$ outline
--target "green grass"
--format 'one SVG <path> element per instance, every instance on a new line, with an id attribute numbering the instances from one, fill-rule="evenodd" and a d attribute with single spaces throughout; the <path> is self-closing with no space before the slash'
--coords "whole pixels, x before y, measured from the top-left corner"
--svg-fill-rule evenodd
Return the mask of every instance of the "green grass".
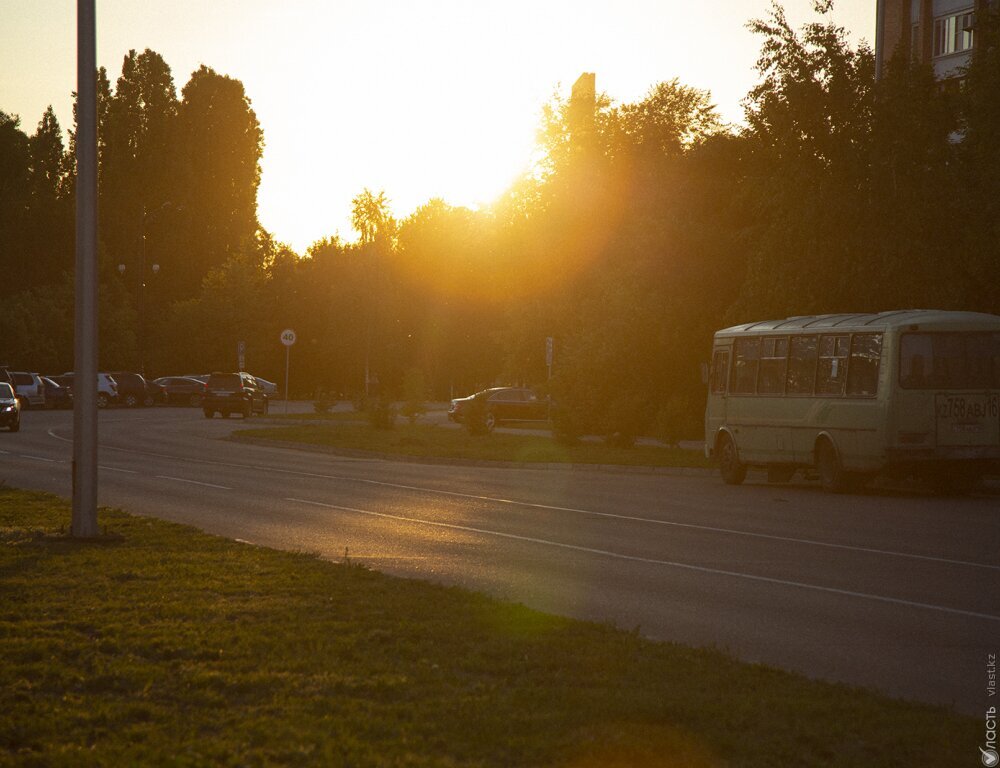
<path id="1" fill-rule="evenodd" d="M 236 765 L 351 766 L 756 766 L 768 768 L 787 766 L 965 766 L 976 760 L 983 723 L 936 708 L 892 701 L 862 690 L 817 682 L 762 666 L 741 664 L 719 653 L 647 641 L 603 625 L 560 619 L 460 590 L 387 577 L 359 566 L 250 546 L 115 510 L 101 510 L 100 522 L 119 538 L 107 544 L 77 543 L 54 534 L 70 520 L 69 503 L 44 494 L 0 488 L 0 765 L 37 766 Z"/>
<path id="2" fill-rule="evenodd" d="M 234 433 L 235 437 L 265 438 L 352 451 L 361 451 L 415 457 L 508 461 L 536 463 L 610 464 L 637 466 L 706 467 L 711 466 L 701 452 L 664 447 L 638 446 L 629 449 L 612 447 L 601 443 L 582 442 L 571 446 L 563 445 L 548 437 L 530 435 L 499 433 L 475 437 L 462 430 L 418 424 L 398 423 L 392 430 L 377 430 L 364 423 L 341 422 L 334 424 L 312 424 L 241 430 Z"/>

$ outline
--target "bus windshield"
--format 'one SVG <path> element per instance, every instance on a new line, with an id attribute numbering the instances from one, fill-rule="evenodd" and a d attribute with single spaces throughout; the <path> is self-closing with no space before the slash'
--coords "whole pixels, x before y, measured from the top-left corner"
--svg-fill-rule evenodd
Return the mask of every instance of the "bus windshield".
<path id="1" fill-rule="evenodd" d="M 930 333 L 906 333 L 901 338 L 899 384 L 906 389 L 967 389 L 1000 388 L 1000 333 L 978 332 L 934 332 Z"/>

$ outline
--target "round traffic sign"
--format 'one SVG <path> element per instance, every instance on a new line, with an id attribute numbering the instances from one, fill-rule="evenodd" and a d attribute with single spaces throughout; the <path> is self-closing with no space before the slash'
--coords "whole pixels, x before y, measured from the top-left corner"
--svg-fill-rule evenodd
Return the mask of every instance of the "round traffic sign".
<path id="1" fill-rule="evenodd" d="M 290 346 L 294 344 L 296 340 L 296 335 L 293 329 L 287 329 L 281 332 L 280 339 L 282 344 L 286 346 Z"/>

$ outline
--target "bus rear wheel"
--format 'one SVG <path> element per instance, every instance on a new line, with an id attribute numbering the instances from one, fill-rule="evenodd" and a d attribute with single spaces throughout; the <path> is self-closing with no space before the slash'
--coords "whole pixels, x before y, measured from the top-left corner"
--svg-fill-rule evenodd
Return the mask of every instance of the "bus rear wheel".
<path id="1" fill-rule="evenodd" d="M 844 470 L 838 454 L 832 443 L 827 439 L 821 439 L 817 444 L 815 452 L 816 460 L 816 466 L 822 487 L 827 491 L 833 493 L 844 493 L 852 488 L 851 477 Z"/>
<path id="2" fill-rule="evenodd" d="M 737 449 L 735 443 L 729 434 L 724 434 L 720 437 L 717 450 L 722 478 L 726 484 L 735 485 L 743 484 L 747 473 L 747 466 L 739 461 Z"/>

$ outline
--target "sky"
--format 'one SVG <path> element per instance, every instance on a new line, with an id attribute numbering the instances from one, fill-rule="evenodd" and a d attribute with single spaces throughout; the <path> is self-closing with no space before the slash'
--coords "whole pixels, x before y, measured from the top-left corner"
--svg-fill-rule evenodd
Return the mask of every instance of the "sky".
<path id="1" fill-rule="evenodd" d="M 770 0 L 385 0 L 381 2 L 320 0 L 97 0 L 97 58 L 115 84 L 128 49 L 158 51 L 171 68 L 178 93 L 201 63 L 243 82 L 265 137 L 258 215 L 266 230 L 301 253 L 317 239 L 338 234 L 348 242 L 357 238 L 350 224 L 351 199 L 365 188 L 386 192 L 396 218 L 404 218 L 433 197 L 474 208 L 489 203 L 531 166 L 542 107 L 557 93 L 565 96 L 581 72 L 595 72 L 597 87 L 617 103 L 637 102 L 656 83 L 677 78 L 686 85 L 709 91 L 721 115 L 731 123 L 742 120 L 741 102 L 758 78 L 754 66 L 761 42 L 746 27 L 746 21 L 767 15 Z M 0 110 L 20 116 L 23 131 L 33 133 L 46 107 L 51 103 L 64 130 L 72 125 L 71 93 L 76 87 L 76 2 L 72 0 L 0 0 Z M 833 19 L 849 31 L 852 41 L 874 43 L 875 0 L 836 0 Z M 812 0 L 786 0 L 783 4 L 794 27 L 812 19 Z"/>

